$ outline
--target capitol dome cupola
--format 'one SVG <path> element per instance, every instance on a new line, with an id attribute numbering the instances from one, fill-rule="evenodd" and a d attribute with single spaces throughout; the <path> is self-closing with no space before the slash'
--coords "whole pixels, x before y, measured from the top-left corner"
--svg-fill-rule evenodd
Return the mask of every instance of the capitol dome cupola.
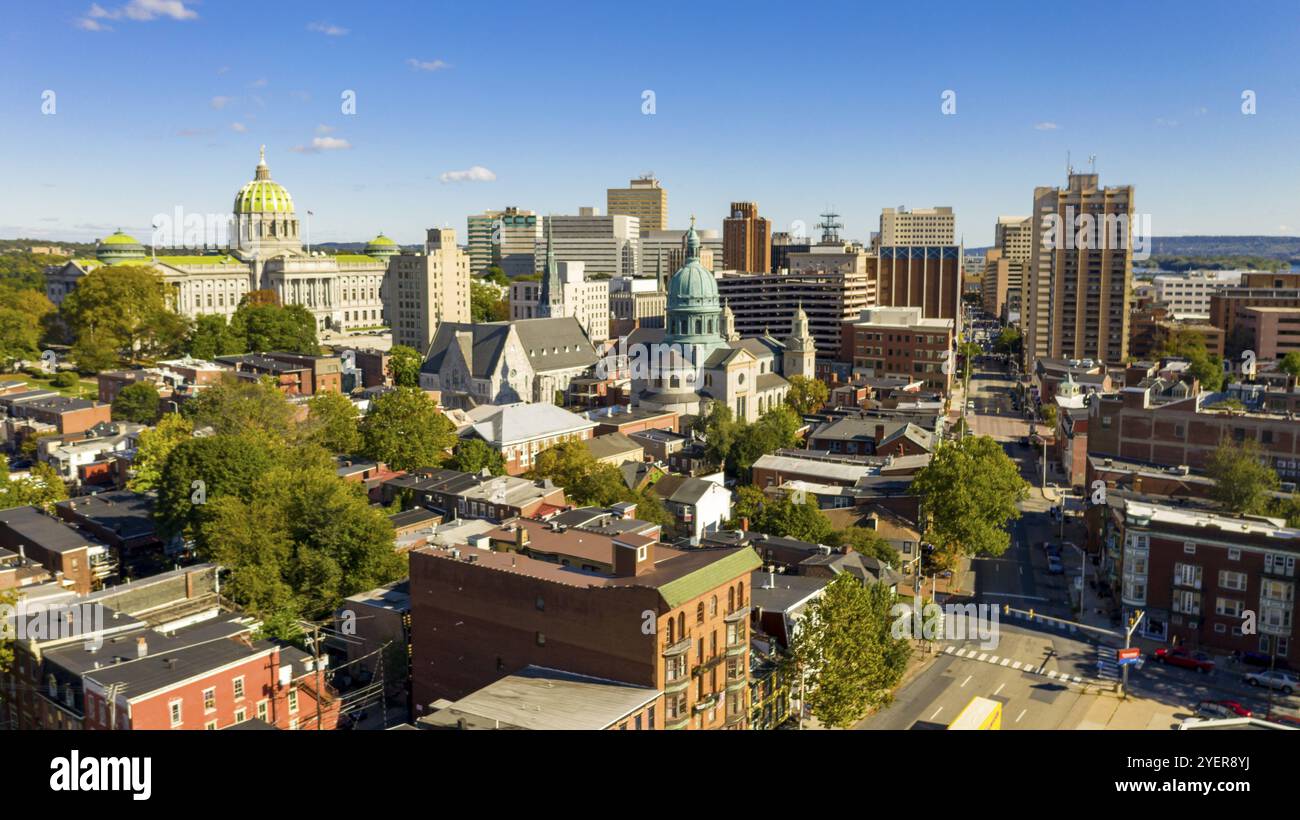
<path id="1" fill-rule="evenodd" d="M 265 146 L 262 146 L 254 178 L 243 186 L 236 195 L 233 208 L 237 233 L 235 245 L 238 250 L 265 257 L 287 252 L 296 254 L 300 252 L 299 223 L 292 198 L 286 189 L 272 179 L 265 157 Z"/>

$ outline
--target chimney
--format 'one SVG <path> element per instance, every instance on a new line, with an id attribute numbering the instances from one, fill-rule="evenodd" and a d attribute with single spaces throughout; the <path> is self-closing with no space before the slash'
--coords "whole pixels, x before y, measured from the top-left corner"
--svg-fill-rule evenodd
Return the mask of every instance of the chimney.
<path id="1" fill-rule="evenodd" d="M 740 526 L 740 530 L 743 532 L 747 532 L 749 527 L 749 519 L 746 517 L 742 517 L 739 522 Z"/>
<path id="2" fill-rule="evenodd" d="M 622 577 L 636 576 L 652 570 L 654 566 L 654 542 L 642 544 L 625 543 L 615 539 L 613 543 L 614 551 L 614 569 L 615 575 Z"/>
<path id="3" fill-rule="evenodd" d="M 137 637 L 137 658 L 143 658 L 147 656 L 148 652 L 148 648 L 147 639 L 143 636 Z"/>
<path id="4" fill-rule="evenodd" d="M 515 541 L 517 549 L 521 549 L 528 546 L 530 540 L 528 530 L 520 523 L 516 525 L 516 536 Z"/>
<path id="5" fill-rule="evenodd" d="M 877 424 L 875 430 L 875 442 L 877 445 L 885 438 L 885 429 L 883 424 Z"/>

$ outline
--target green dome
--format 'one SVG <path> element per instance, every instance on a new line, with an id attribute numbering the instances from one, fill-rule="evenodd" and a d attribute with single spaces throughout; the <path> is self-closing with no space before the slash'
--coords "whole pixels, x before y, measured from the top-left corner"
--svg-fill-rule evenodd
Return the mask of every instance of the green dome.
<path id="1" fill-rule="evenodd" d="M 284 187 L 272 180 L 265 159 L 265 147 L 263 146 L 258 164 L 255 170 L 255 178 L 243 186 L 236 196 L 233 209 L 235 214 L 294 214 L 294 207 L 292 198 Z"/>
<path id="2" fill-rule="evenodd" d="M 292 198 L 284 187 L 274 181 L 267 179 L 265 180 L 253 180 L 243 186 L 235 198 L 234 209 L 235 214 L 248 213 L 262 213 L 291 214 L 295 211 Z"/>
<path id="3" fill-rule="evenodd" d="M 96 259 L 106 264 L 113 264 L 142 259 L 146 256 L 145 247 L 134 238 L 119 229 L 113 234 L 101 240 L 96 250 Z"/>
<path id="4" fill-rule="evenodd" d="M 400 253 L 400 246 L 395 241 L 381 233 L 368 243 L 365 248 L 365 255 L 383 257 L 396 255 Z"/>
<path id="5" fill-rule="evenodd" d="M 714 275 L 699 261 L 700 240 L 693 223 L 686 236 L 686 261 L 671 278 L 667 287 L 667 310 L 672 311 L 677 310 L 700 311 L 717 311 L 719 307 L 719 293 Z"/>
<path id="6" fill-rule="evenodd" d="M 135 238 L 125 233 L 119 228 L 116 232 L 101 241 L 101 245 L 105 245 L 114 246 L 118 245 L 123 246 L 133 246 L 140 247 L 141 245 Z"/>

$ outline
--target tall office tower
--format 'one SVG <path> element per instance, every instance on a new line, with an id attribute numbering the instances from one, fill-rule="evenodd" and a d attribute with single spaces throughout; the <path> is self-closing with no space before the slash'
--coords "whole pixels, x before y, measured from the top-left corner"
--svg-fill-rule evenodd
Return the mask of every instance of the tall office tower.
<path id="1" fill-rule="evenodd" d="M 639 273 L 640 251 L 640 232 L 637 218 L 624 215 L 600 215 L 596 208 L 582 207 L 577 215 L 556 215 L 544 217 L 542 221 L 550 235 L 556 260 L 560 262 L 584 262 L 586 276 L 635 276 Z M 537 271 L 544 271 L 548 243 L 543 237 L 536 242 L 534 266 Z"/>
<path id="2" fill-rule="evenodd" d="M 897 246 L 943 246 L 956 244 L 955 229 L 955 218 L 951 207 L 932 208 L 908 210 L 901 208 L 884 208 L 881 214 L 879 247 Z"/>
<path id="3" fill-rule="evenodd" d="M 666 290 L 667 280 L 686 262 L 686 229 L 643 231 L 640 238 L 640 276 L 657 278 L 660 289 Z M 696 233 L 700 242 L 700 262 L 709 270 L 720 269 L 723 256 L 723 239 L 717 230 L 696 228 Z"/>
<path id="4" fill-rule="evenodd" d="M 535 212 L 509 207 L 502 210 L 491 210 L 468 217 L 468 241 L 471 272 L 478 275 L 493 265 L 499 265 L 510 278 L 536 273 L 537 269 L 534 256 L 536 247 L 542 236 L 542 224 Z"/>
<path id="5" fill-rule="evenodd" d="M 883 307 L 919 307 L 924 318 L 954 318 L 955 333 L 960 333 L 963 248 L 955 242 L 955 217 L 950 207 L 911 210 L 888 208 L 882 210 L 879 233 L 872 239 L 877 251 L 876 304 Z"/>
<path id="6" fill-rule="evenodd" d="M 627 188 L 607 188 L 607 212 L 612 215 L 620 215 L 636 217 L 639 221 L 641 234 L 667 229 L 667 192 L 652 174 L 648 174 L 638 179 L 631 180 Z"/>
<path id="7" fill-rule="evenodd" d="M 424 253 L 402 253 L 390 259 L 386 312 L 391 322 L 394 344 L 412 347 L 423 354 L 427 352 L 441 321 L 470 322 L 470 257 L 457 246 L 455 231 L 449 228 L 435 228 L 427 230 L 427 239 Z"/>
<path id="8" fill-rule="evenodd" d="M 1130 289 L 1132 281 L 1132 258 L 1133 186 L 1099 188 L 1096 173 L 1077 174 L 1070 170 L 1067 188 L 1039 187 L 1034 191 L 1033 240 L 1024 305 L 1024 345 L 1027 373 L 1038 358 L 1094 359 L 1115 366 L 1122 366 L 1128 354 Z"/>
<path id="9" fill-rule="evenodd" d="M 732 202 L 730 211 L 731 215 L 724 221 L 724 250 L 723 269 L 744 272 L 768 272 L 771 268 L 771 221 L 759 216 L 757 204 L 748 202 Z"/>
<path id="10" fill-rule="evenodd" d="M 1031 256 L 1033 227 L 1029 216 L 1000 216 L 995 226 L 994 247 L 1000 251 L 1002 258 L 1013 261 L 1028 262 Z"/>
<path id="11" fill-rule="evenodd" d="M 1009 324 L 1018 324 L 1021 317 L 1021 304 L 1025 262 L 1006 258 L 999 248 L 990 248 L 986 254 L 986 262 L 981 282 L 981 298 L 983 310 Z"/>

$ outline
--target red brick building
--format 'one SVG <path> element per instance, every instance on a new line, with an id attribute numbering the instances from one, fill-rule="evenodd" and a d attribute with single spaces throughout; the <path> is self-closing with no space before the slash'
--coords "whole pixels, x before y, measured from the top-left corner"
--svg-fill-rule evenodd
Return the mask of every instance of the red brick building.
<path id="1" fill-rule="evenodd" d="M 548 538 L 544 551 L 553 561 L 528 557 L 529 533 L 520 534 L 515 545 L 493 541 L 493 549 L 424 547 L 410 553 L 412 612 L 413 685 L 417 716 L 438 699 L 457 700 L 532 665 L 654 689 L 660 693 L 641 713 L 646 728 L 681 729 L 746 728 L 749 684 L 748 578 L 760 562 L 751 548 L 675 550 L 644 538 L 608 537 L 571 530 Z M 563 563 L 567 561 L 612 569 L 578 572 Z"/>
<path id="2" fill-rule="evenodd" d="M 1141 608 L 1146 614 L 1140 629 L 1146 638 L 1217 651 L 1275 652 L 1281 664 L 1295 657 L 1291 640 L 1296 611 L 1296 564 L 1300 551 L 1300 530 L 1285 527 L 1281 520 L 1227 515 L 1212 509 L 1166 504 L 1111 493 L 1103 538 L 1115 568 L 1113 577 L 1126 612 Z"/>

